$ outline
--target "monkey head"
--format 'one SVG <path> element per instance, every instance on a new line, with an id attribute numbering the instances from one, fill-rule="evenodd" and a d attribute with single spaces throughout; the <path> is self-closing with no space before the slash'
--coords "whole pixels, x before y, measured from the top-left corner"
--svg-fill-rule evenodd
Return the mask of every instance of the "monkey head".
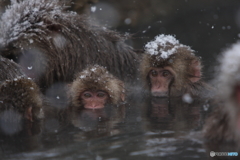
<path id="1" fill-rule="evenodd" d="M 160 35 L 154 38 L 156 39 L 146 44 L 145 49 L 145 53 L 143 56 L 141 64 L 141 71 L 143 79 L 146 83 L 147 88 L 150 90 L 152 95 L 157 97 L 180 96 L 185 93 L 192 93 L 194 89 L 192 85 L 197 82 L 201 79 L 201 63 L 199 58 L 194 55 L 194 51 L 190 49 L 190 47 L 184 45 L 179 43 L 173 36 L 167 35 Z"/>
<path id="2" fill-rule="evenodd" d="M 124 101 L 125 93 L 124 83 L 118 79 L 116 78 L 111 74 L 103 67 L 98 65 L 94 65 L 87 68 L 78 74 L 72 84 L 69 85 L 69 89 L 70 103 L 71 103 L 73 107 L 81 108 L 82 107 L 90 109 L 98 109 L 103 108 L 106 103 L 116 105 L 123 101 Z"/>
<path id="3" fill-rule="evenodd" d="M 1 110 L 5 110 L 12 109 L 20 113 L 24 118 L 29 120 L 31 121 L 41 119 L 43 118 L 43 112 L 42 108 L 43 104 L 41 93 L 37 85 L 30 79 L 24 78 L 26 77 L 18 77 L 12 80 L 7 80 L 0 85 L 0 99 L 1 103 L 0 104 L 0 108 Z"/>

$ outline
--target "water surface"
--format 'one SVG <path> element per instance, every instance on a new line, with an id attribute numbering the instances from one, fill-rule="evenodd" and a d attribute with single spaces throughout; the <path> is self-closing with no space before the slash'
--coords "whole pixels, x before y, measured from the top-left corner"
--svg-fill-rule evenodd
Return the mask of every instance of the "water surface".
<path id="1" fill-rule="evenodd" d="M 24 122 L 12 125 L 1 120 L 1 124 L 0 144 L 1 148 L 0 155 L 3 159 L 65 159 L 69 160 L 74 159 L 118 160 L 133 159 L 146 160 L 163 159 L 167 160 L 176 159 L 182 160 L 193 159 L 207 159 L 209 154 L 204 147 L 201 132 L 202 127 L 208 111 L 208 103 L 204 100 L 200 101 L 196 100 L 190 104 L 183 102 L 182 99 L 153 98 L 149 97 L 134 97 L 126 103 L 120 106 L 108 106 L 102 110 L 83 110 L 75 112 L 67 111 L 54 111 L 46 114 L 46 119 L 41 122 L 30 123 Z M 17 126 L 18 129 L 12 129 L 10 126 Z"/>

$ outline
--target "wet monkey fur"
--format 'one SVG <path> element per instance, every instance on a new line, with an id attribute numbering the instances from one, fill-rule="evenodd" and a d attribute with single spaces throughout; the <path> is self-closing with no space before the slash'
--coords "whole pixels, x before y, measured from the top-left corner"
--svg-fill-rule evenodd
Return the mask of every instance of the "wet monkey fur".
<path id="1" fill-rule="evenodd" d="M 213 106 L 213 111 L 209 117 L 206 121 L 203 131 L 204 138 L 206 139 L 206 144 L 211 147 L 213 143 L 224 146 L 227 144 L 234 146 L 239 150 L 240 144 L 239 146 L 240 138 L 240 53 L 240 42 L 238 42 L 233 45 L 224 51 L 220 58 L 220 63 L 219 70 L 216 75 L 214 82 L 218 84 L 218 88 Z"/>
<path id="2" fill-rule="evenodd" d="M 8 59 L 4 58 L 1 55 L 0 58 L 0 83 L 4 82 L 6 80 L 11 80 L 19 76 L 21 76 L 26 77 L 24 73 L 20 67 L 19 65 L 12 61 Z"/>
<path id="3" fill-rule="evenodd" d="M 104 108 L 105 103 L 106 104 L 110 104 L 117 105 L 124 101 L 125 97 L 125 92 L 124 83 L 108 72 L 106 68 L 103 67 L 98 65 L 93 65 L 95 66 L 90 66 L 81 72 L 76 75 L 76 79 L 73 82 L 73 83 L 68 86 L 69 88 L 68 92 L 69 96 L 69 99 L 72 107 L 77 108 L 98 109 Z"/>
<path id="4" fill-rule="evenodd" d="M 109 72 L 125 82 L 134 82 L 137 74 L 138 57 L 131 47 L 124 43 L 126 37 L 114 31 L 111 31 L 103 27 L 93 24 L 88 18 L 83 15 L 79 15 L 74 12 L 69 11 L 65 11 L 66 6 L 57 0 L 21 0 L 17 1 L 12 1 L 12 5 L 7 8 L 1 19 L 0 31 L 0 43 L 2 52 L 1 55 L 15 61 L 20 64 L 27 75 L 34 79 L 36 83 L 40 86 L 41 90 L 45 90 L 56 82 L 72 82 L 75 74 L 81 71 L 89 65 L 97 64 L 106 67 Z"/>
<path id="5" fill-rule="evenodd" d="M 43 108 L 42 110 L 43 104 L 43 100 L 41 94 L 41 93 L 38 87 L 32 80 L 26 78 L 20 77 L 22 78 L 16 78 L 12 80 L 8 80 L 1 84 L 0 87 L 0 102 L 1 100 L 0 106 L 0 110 L 2 111 L 11 109 L 16 111 L 22 115 L 24 119 L 31 121 L 39 120 L 43 118 L 44 117 Z"/>
<path id="6" fill-rule="evenodd" d="M 3 112 L 7 110 L 13 110 L 20 114 L 25 119 L 32 121 L 42 119 L 44 115 L 42 110 L 43 104 L 43 98 L 40 91 L 38 86 L 29 78 L 23 73 L 19 65 L 15 63 L 14 62 L 2 57 L 0 57 L 0 112 Z"/>

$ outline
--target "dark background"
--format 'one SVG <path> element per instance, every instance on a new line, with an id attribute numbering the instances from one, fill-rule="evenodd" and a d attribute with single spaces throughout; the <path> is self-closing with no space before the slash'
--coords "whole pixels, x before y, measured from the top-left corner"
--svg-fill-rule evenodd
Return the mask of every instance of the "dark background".
<path id="1" fill-rule="evenodd" d="M 217 55 L 221 53 L 228 47 L 239 39 L 240 35 L 240 0 L 120 0 L 75 0 L 71 1 L 65 0 L 71 8 L 69 9 L 76 11 L 80 14 L 84 13 L 88 14 L 95 19 L 96 22 L 111 29 L 116 30 L 124 34 L 132 34 L 132 39 L 126 43 L 128 43 L 137 49 L 142 49 L 146 43 L 152 40 L 157 34 L 168 34 L 175 35 L 178 40 L 183 44 L 187 45 L 197 52 L 196 54 L 202 57 L 204 69 L 204 75 L 206 80 L 209 80 L 213 78 L 214 67 L 216 64 Z M 4 6 L 9 3 L 9 0 L 1 0 L 0 6 L 4 12 Z"/>
<path id="2" fill-rule="evenodd" d="M 153 160 L 158 159 L 207 159 L 209 152 L 205 147 L 200 139 L 199 131 L 203 125 L 205 117 L 210 110 L 208 102 L 198 102 L 191 104 L 187 104 L 181 101 L 162 99 L 143 99 L 138 97 L 128 103 L 122 108 L 112 108 L 112 110 L 101 113 L 89 111 L 66 115 L 67 121 L 57 119 L 52 115 L 45 119 L 43 126 L 36 124 L 31 127 L 26 125 L 18 130 L 13 130 L 17 134 L 9 137 L 0 132 L 0 157 L 4 157 L 4 159 L 115 159 L 149 159 Z M 88 14 L 95 19 L 96 22 L 111 29 L 116 30 L 124 34 L 131 34 L 133 38 L 127 42 L 137 49 L 142 49 L 146 43 L 152 40 L 157 34 L 167 34 L 176 35 L 176 38 L 182 43 L 190 46 L 197 52 L 196 54 L 202 57 L 204 68 L 204 75 L 207 80 L 212 79 L 218 55 L 225 49 L 237 41 L 240 37 L 240 0 L 114 0 L 74 0 L 73 3 L 67 1 L 70 10 L 76 11 L 80 14 Z M 9 0 L 0 0 L 0 11 L 4 12 L 5 5 L 9 4 Z M 11 131 L 17 127 L 6 123 L 2 123 L 0 118 L 0 127 L 4 126 Z M 235 151 L 232 149 L 225 151 Z"/>

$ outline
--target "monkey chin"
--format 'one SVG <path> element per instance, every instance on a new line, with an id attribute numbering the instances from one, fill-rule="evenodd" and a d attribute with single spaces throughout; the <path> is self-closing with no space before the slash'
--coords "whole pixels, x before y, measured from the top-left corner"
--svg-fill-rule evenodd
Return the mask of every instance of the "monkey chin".
<path id="1" fill-rule="evenodd" d="M 151 95 L 154 97 L 164 98 L 168 97 L 168 92 L 164 92 L 155 91 L 151 92 Z"/>
<path id="2" fill-rule="evenodd" d="M 91 110 L 99 109 L 103 109 L 104 107 L 104 105 L 100 105 L 94 106 L 91 105 L 87 106 L 89 105 L 86 106 L 85 104 L 84 109 L 93 109 Z"/>

